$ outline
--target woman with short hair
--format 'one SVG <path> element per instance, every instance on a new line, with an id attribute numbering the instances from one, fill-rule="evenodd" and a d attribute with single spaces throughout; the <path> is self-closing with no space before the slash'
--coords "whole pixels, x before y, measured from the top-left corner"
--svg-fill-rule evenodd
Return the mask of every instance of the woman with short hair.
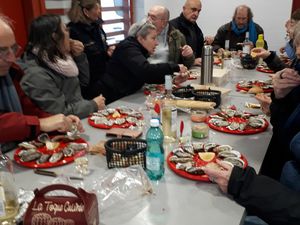
<path id="1" fill-rule="evenodd" d="M 165 75 L 173 75 L 174 72 L 180 72 L 180 75 L 178 75 L 174 78 L 174 82 L 179 83 L 185 81 L 187 78 L 187 69 L 183 64 L 167 63 L 150 64 L 146 59 L 154 52 L 155 48 L 158 44 L 156 37 L 157 37 L 156 27 L 149 23 L 137 24 L 130 29 L 130 36 L 118 44 L 108 64 L 107 71 L 102 80 L 101 90 L 108 103 L 123 97 L 134 93 L 140 89 L 146 83 L 153 83 L 157 84 L 164 83 L 164 79 Z"/>
<path id="2" fill-rule="evenodd" d="M 79 80 L 83 83 L 88 83 L 89 79 L 89 75 L 88 64 L 83 49 L 82 43 L 70 39 L 68 30 L 58 15 L 43 15 L 33 20 L 30 28 L 29 41 L 22 59 L 23 70 L 25 74 L 21 81 L 21 86 L 27 96 L 38 106 L 43 110 L 52 114 L 62 113 L 66 115 L 74 114 L 81 118 L 87 117 L 91 113 L 105 107 L 104 99 L 101 95 L 91 100 L 87 100 L 83 99 L 80 89 Z"/>

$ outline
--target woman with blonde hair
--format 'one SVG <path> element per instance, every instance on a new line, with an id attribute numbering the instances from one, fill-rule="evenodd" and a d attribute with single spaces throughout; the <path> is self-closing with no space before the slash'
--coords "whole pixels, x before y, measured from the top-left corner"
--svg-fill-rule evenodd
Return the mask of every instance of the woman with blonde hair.
<path id="1" fill-rule="evenodd" d="M 71 38 L 82 42 L 84 46 L 84 51 L 86 54 L 89 62 L 90 76 L 90 81 L 88 87 L 81 86 L 82 92 L 83 97 L 87 99 L 91 99 L 99 95 L 100 91 L 96 84 L 98 80 L 102 77 L 106 70 L 106 64 L 113 51 L 114 46 L 108 46 L 106 42 L 106 35 L 102 27 L 103 20 L 100 17 L 101 10 L 99 0 L 72 0 L 71 10 L 67 13 L 71 22 L 67 25 L 69 29 Z"/>

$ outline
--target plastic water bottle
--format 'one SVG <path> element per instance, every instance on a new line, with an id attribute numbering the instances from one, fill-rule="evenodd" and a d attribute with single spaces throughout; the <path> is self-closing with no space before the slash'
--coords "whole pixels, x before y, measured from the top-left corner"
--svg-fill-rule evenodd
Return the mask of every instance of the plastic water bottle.
<path id="1" fill-rule="evenodd" d="M 265 43 L 264 42 L 264 38 L 263 34 L 259 34 L 258 37 L 258 38 L 256 42 L 256 47 L 259 48 L 264 48 Z M 259 58 L 258 65 L 261 65 L 263 63 L 263 59 L 261 58 Z"/>
<path id="2" fill-rule="evenodd" d="M 151 119 L 150 122 L 150 127 L 146 135 L 147 146 L 146 157 L 146 170 L 148 177 L 152 180 L 158 180 L 162 178 L 164 174 L 164 155 L 163 142 L 164 138 L 163 133 L 159 126 L 159 120 L 157 119 Z"/>
<path id="3" fill-rule="evenodd" d="M 264 41 L 264 37 L 263 34 L 259 34 L 258 37 L 257 41 L 256 42 L 256 47 L 259 48 L 264 48 L 264 43 L 265 45 Z"/>

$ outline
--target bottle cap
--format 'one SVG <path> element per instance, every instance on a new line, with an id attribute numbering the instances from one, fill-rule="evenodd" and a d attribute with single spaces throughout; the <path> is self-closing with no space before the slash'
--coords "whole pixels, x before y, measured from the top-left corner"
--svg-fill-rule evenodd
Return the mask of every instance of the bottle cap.
<path id="1" fill-rule="evenodd" d="M 263 39 L 263 34 L 259 34 L 258 37 L 258 39 Z"/>
<path id="2" fill-rule="evenodd" d="M 159 120 L 157 119 L 151 119 L 150 122 L 150 126 L 153 127 L 159 127 Z"/>

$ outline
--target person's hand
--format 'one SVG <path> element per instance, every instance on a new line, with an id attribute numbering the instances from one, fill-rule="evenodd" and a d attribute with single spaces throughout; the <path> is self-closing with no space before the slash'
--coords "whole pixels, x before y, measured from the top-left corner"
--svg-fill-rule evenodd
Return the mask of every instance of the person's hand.
<path id="1" fill-rule="evenodd" d="M 211 45 L 212 44 L 214 40 L 214 36 L 206 36 L 204 39 L 204 43 L 208 45 Z"/>
<path id="2" fill-rule="evenodd" d="M 189 57 L 193 55 L 193 51 L 192 48 L 188 45 L 184 45 L 184 46 L 179 49 L 181 49 L 181 53 L 183 57 Z"/>
<path id="3" fill-rule="evenodd" d="M 70 49 L 73 56 L 77 56 L 81 55 L 84 50 L 84 46 L 83 43 L 77 40 L 70 39 Z"/>
<path id="4" fill-rule="evenodd" d="M 270 97 L 267 95 L 263 93 L 258 93 L 260 94 L 256 94 L 255 98 L 257 99 L 261 106 L 261 108 L 262 112 L 269 116 L 270 114 L 270 106 L 272 101 L 271 97 Z"/>
<path id="5" fill-rule="evenodd" d="M 283 54 L 285 53 L 285 47 L 281 47 L 279 50 L 280 53 Z"/>
<path id="6" fill-rule="evenodd" d="M 111 57 L 116 47 L 114 46 L 116 45 L 111 45 L 113 46 L 109 46 L 107 50 L 107 53 L 109 57 Z"/>
<path id="7" fill-rule="evenodd" d="M 84 133 L 84 129 L 80 119 L 77 116 L 73 115 L 68 115 L 69 116 L 66 116 L 67 121 L 68 119 L 68 123 L 72 125 L 73 124 L 75 124 L 77 128 L 78 131 L 82 133 L 83 131 Z M 69 129 L 70 131 L 70 126 Z"/>
<path id="8" fill-rule="evenodd" d="M 256 58 L 260 58 L 265 59 L 272 53 L 270 51 L 266 50 L 263 48 L 253 48 L 251 51 L 251 55 Z"/>
<path id="9" fill-rule="evenodd" d="M 93 101 L 95 101 L 97 105 L 99 110 L 106 108 L 105 107 L 105 97 L 101 96 L 103 95 L 98 95 L 100 96 L 94 98 Z"/>
<path id="10" fill-rule="evenodd" d="M 210 180 L 218 184 L 218 185 L 223 192 L 226 193 L 228 192 L 228 184 L 232 171 L 233 167 L 230 165 L 222 161 L 218 160 L 216 161 L 220 168 L 220 169 L 204 167 L 203 170 L 208 176 Z"/>
<path id="11" fill-rule="evenodd" d="M 180 74 L 183 74 L 187 72 L 188 71 L 187 67 L 182 64 L 178 64 L 180 70 L 179 71 Z"/>
<path id="12" fill-rule="evenodd" d="M 291 90 L 300 85 L 300 76 L 297 71 L 294 70 L 289 68 L 286 68 L 276 73 L 274 77 L 273 75 L 273 85 L 275 97 L 278 99 L 283 98 L 289 93 L 290 93 Z"/>
<path id="13" fill-rule="evenodd" d="M 80 132 L 83 132 L 84 130 L 81 123 L 79 118 L 76 116 L 72 115 L 66 116 L 62 114 L 58 114 L 48 117 L 39 119 L 40 125 L 40 130 L 44 132 L 50 132 L 54 131 L 65 132 L 69 131 L 71 128 L 73 123 L 76 123 L 77 127 Z"/>
<path id="14" fill-rule="evenodd" d="M 181 64 L 179 64 L 180 70 L 180 71 L 178 74 L 177 72 L 173 74 L 176 76 L 173 78 L 173 83 L 177 85 L 181 83 L 186 81 L 187 80 L 189 76 L 189 72 L 185 66 Z"/>
<path id="15" fill-rule="evenodd" d="M 217 50 L 217 54 L 220 56 L 222 56 L 224 54 L 225 50 L 226 49 L 220 48 Z"/>
<path id="16" fill-rule="evenodd" d="M 201 66 L 202 60 L 201 58 L 196 58 L 194 62 L 194 65 L 199 66 Z"/>

